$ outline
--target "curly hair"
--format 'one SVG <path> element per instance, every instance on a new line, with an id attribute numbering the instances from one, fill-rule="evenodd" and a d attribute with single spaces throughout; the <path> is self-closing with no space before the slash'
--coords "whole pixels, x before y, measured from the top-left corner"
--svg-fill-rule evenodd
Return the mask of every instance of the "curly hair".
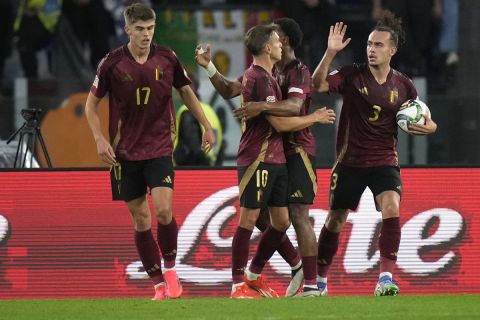
<path id="1" fill-rule="evenodd" d="M 278 25 L 279 26 L 281 31 L 289 38 L 289 45 L 294 49 L 298 48 L 302 42 L 303 38 L 303 33 L 300 28 L 300 27 L 296 21 L 290 18 L 280 18 L 275 20 L 274 19 L 274 24 Z"/>
<path id="2" fill-rule="evenodd" d="M 394 46 L 397 47 L 405 42 L 405 33 L 402 27 L 402 20 L 400 17 L 396 17 L 392 12 L 388 10 L 384 10 L 382 17 L 378 20 L 376 25 L 372 31 L 381 31 L 390 33 L 391 40 Z"/>

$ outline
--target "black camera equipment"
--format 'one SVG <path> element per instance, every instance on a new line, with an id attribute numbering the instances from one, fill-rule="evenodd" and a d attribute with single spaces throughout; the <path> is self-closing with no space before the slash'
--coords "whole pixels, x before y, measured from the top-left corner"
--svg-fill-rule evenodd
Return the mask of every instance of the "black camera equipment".
<path id="1" fill-rule="evenodd" d="M 19 139 L 14 164 L 14 168 L 17 168 L 17 161 L 20 168 L 25 168 L 28 151 L 30 151 L 30 164 L 32 163 L 37 139 L 39 140 L 41 147 L 49 168 L 52 168 L 51 161 L 43 138 L 40 131 L 39 122 L 39 116 L 42 110 L 35 108 L 27 108 L 21 110 L 21 114 L 25 121 L 23 125 L 10 136 L 6 143 L 9 144 L 19 133 Z M 26 144 L 25 149 L 23 146 L 24 142 Z"/>

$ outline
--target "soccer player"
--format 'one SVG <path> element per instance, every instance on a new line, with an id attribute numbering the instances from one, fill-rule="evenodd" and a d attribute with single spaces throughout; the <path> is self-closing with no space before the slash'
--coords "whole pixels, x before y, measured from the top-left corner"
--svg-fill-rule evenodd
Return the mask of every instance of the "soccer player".
<path id="1" fill-rule="evenodd" d="M 289 179 L 288 186 L 288 198 L 289 214 L 297 235 L 303 268 L 299 268 L 294 249 L 288 237 L 277 250 L 292 267 L 292 280 L 285 295 L 290 296 L 297 294 L 306 295 L 315 295 L 319 294 L 316 284 L 316 256 L 317 250 L 316 237 L 309 219 L 309 209 L 314 199 L 317 189 L 315 162 L 315 142 L 312 134 L 308 127 L 301 130 L 284 135 L 284 141 Z M 307 67 L 295 57 L 294 49 L 301 44 L 303 35 L 298 24 L 293 20 L 286 17 L 273 21 L 279 27 L 278 31 L 282 45 L 282 59 L 275 64 L 273 74 L 281 87 L 283 100 L 274 102 L 250 102 L 234 111 L 237 116 L 248 119 L 263 114 L 282 116 L 306 115 L 310 112 L 311 94 L 311 77 Z M 199 64 L 207 69 L 212 83 L 225 99 L 237 96 L 240 92 L 241 84 L 241 77 L 235 81 L 230 81 L 217 71 L 210 59 L 210 45 L 205 53 L 198 52 L 202 46 L 198 46 L 196 52 L 196 59 Z M 326 120 L 319 123 L 333 123 L 335 116 L 333 110 L 322 109 Z M 281 120 L 285 121 L 290 119 L 278 117 L 270 117 L 269 119 Z M 257 223 L 257 227 L 263 231 L 265 229 Z M 302 291 L 303 276 L 306 280 Z"/>
<path id="2" fill-rule="evenodd" d="M 397 133 L 396 114 L 404 101 L 417 98 L 417 92 L 411 80 L 406 76 L 390 66 L 391 59 L 397 51 L 402 35 L 401 21 L 390 12 L 386 12 L 373 29 L 368 38 L 366 50 L 368 63 L 345 66 L 328 74 L 328 69 L 336 54 L 347 46 L 351 39 L 345 37 L 347 26 L 340 22 L 330 27 L 327 50 L 313 75 L 313 86 L 320 92 L 340 93 L 343 98 L 343 105 L 340 117 L 337 140 L 337 159 L 331 174 L 329 213 L 318 240 L 318 285 L 321 291 L 327 292 L 327 273 L 338 247 L 339 235 L 346 221 L 349 211 L 356 209 L 362 194 L 367 186 L 373 193 L 377 210 L 381 211 L 383 221 L 378 242 L 380 253 L 380 276 L 374 292 L 375 296 L 396 295 L 400 292 L 393 279 L 393 273 L 396 263 L 401 234 L 399 211 L 402 189 L 402 184 L 397 154 Z M 425 125 L 414 125 L 410 127 L 413 133 L 422 135 L 435 133 L 437 126 L 427 114 Z"/>
<path id="3" fill-rule="evenodd" d="M 154 300 L 180 297 L 182 289 L 175 267 L 178 231 L 176 221 L 172 214 L 172 196 L 174 181 L 174 173 L 172 163 L 172 149 L 175 136 L 175 113 L 172 100 L 172 88 L 175 87 L 184 102 L 205 129 L 203 137 L 203 146 L 207 152 L 215 141 L 213 132 L 190 85 L 190 81 L 182 65 L 172 50 L 152 43 L 155 26 L 155 12 L 145 4 L 136 3 L 124 9 L 125 30 L 129 37 L 129 43 L 109 53 L 100 63 L 85 106 L 86 116 L 96 142 L 99 157 L 111 166 L 111 175 L 113 200 L 124 200 L 133 219 L 136 247 L 145 270 L 153 282 L 155 289 Z M 102 135 L 100 120 L 96 109 L 100 99 L 109 92 L 109 141 Z M 146 195 L 148 186 L 158 222 L 158 245 L 155 240 L 151 228 L 151 215 Z M 165 273 L 162 273 L 159 247 L 164 260 Z"/>

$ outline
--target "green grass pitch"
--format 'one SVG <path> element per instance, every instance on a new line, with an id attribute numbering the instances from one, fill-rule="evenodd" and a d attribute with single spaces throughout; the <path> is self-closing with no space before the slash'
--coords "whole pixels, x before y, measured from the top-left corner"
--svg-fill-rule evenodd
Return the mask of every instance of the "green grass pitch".
<path id="1" fill-rule="evenodd" d="M 384 297 L 362 296 L 343 296 L 312 298 L 296 298 L 241 300 L 234 300 L 227 298 L 195 298 L 160 301 L 151 301 L 147 299 L 79 299 L 43 300 L 0 300 L 0 319 L 16 320 L 21 319 L 87 319 L 91 320 L 116 319 L 258 319 L 274 320 L 279 319 L 399 319 L 403 320 L 424 319 L 480 319 L 480 295 L 431 295 L 415 296 Z"/>

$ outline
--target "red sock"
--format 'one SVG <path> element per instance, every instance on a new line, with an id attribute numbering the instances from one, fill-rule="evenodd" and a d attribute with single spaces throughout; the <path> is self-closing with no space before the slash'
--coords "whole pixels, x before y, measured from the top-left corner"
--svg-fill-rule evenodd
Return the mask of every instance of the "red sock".
<path id="1" fill-rule="evenodd" d="M 164 261 L 164 268 L 172 268 L 175 266 L 175 262 L 177 250 L 178 227 L 174 217 L 173 216 L 170 223 L 166 225 L 158 224 L 157 234 L 158 238 L 158 243 L 160 247 Z"/>
<path id="2" fill-rule="evenodd" d="M 135 240 L 136 248 L 145 270 L 154 283 L 155 285 L 164 281 L 161 268 L 161 262 L 159 249 L 157 244 L 153 236 L 151 229 L 144 231 L 136 231 L 134 236 Z"/>
<path id="3" fill-rule="evenodd" d="M 393 274 L 397 259 L 397 253 L 399 248 L 401 236 L 401 231 L 399 219 L 398 217 L 392 218 L 384 219 L 382 224 L 381 231 L 378 243 L 381 258 L 380 261 L 380 272 L 389 272 Z"/>
<path id="4" fill-rule="evenodd" d="M 304 276 L 304 281 L 305 285 L 316 285 L 317 266 L 316 261 L 317 263 L 317 256 L 302 256 L 302 261 Z"/>
<path id="5" fill-rule="evenodd" d="M 252 231 L 238 226 L 233 238 L 232 243 L 232 275 L 233 283 L 238 283 L 243 282 L 244 271 L 248 261 L 249 248 Z"/>
<path id="6" fill-rule="evenodd" d="M 294 267 L 298 265 L 301 259 L 300 255 L 291 242 L 288 236 L 283 238 L 285 239 L 280 243 L 280 245 L 277 250 L 278 252 L 287 263 L 292 267 Z"/>
<path id="7" fill-rule="evenodd" d="M 277 249 L 282 240 L 285 235 L 285 232 L 277 231 L 274 227 L 270 226 L 263 233 L 257 248 L 257 252 L 252 260 L 250 267 L 250 271 L 257 274 L 261 274 L 264 267 L 266 263 L 271 257 Z"/>
<path id="8" fill-rule="evenodd" d="M 339 243 L 339 233 L 332 232 L 327 229 L 324 225 L 321 231 L 318 242 L 317 272 L 320 277 L 327 277 L 327 274 L 333 259 L 337 251 Z"/>

